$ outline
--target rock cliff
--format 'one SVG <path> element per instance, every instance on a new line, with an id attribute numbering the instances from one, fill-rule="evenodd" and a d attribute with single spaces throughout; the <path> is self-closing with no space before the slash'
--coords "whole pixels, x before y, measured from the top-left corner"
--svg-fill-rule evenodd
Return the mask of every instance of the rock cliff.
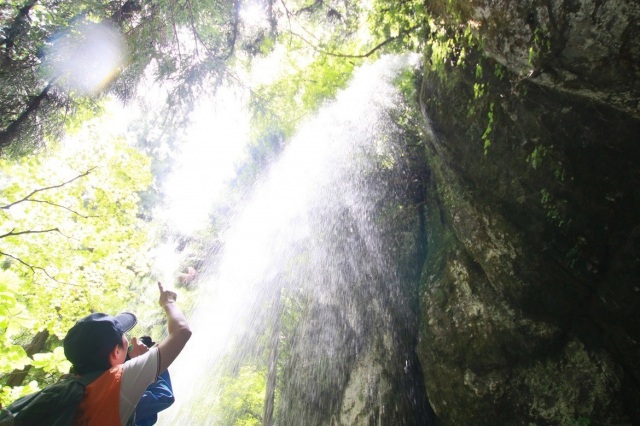
<path id="1" fill-rule="evenodd" d="M 427 258 L 423 269 L 420 298 L 422 323 L 419 341 L 419 356 L 431 404 L 443 424 L 637 424 L 640 420 L 640 190 L 640 5 L 633 1 L 484 1 L 457 2 L 457 20 L 468 23 L 480 42 L 468 50 L 465 65 L 456 64 L 454 57 L 441 69 L 426 60 L 420 97 L 426 135 L 425 142 L 431 179 L 427 195 Z"/>

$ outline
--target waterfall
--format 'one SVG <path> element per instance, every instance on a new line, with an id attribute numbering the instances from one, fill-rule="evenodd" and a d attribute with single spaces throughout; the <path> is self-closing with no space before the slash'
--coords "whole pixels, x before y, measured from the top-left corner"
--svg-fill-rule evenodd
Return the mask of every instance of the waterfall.
<path id="1" fill-rule="evenodd" d="M 342 411 L 342 423 L 356 422 L 358 413 L 374 410 L 373 418 L 404 419 L 394 424 L 418 424 L 403 414 L 392 414 L 401 403 L 413 407 L 415 419 L 424 415 L 426 399 L 414 355 L 415 323 L 415 289 L 408 285 L 409 275 L 397 268 L 398 251 L 418 252 L 417 215 L 401 210 L 410 204 L 407 193 L 395 180 L 410 180 L 403 134 L 391 117 L 401 103 L 401 96 L 392 83 L 397 74 L 411 65 L 410 57 L 389 56 L 358 69 L 348 87 L 303 126 L 254 189 L 252 195 L 223 236 L 224 247 L 213 273 L 200 283 L 198 304 L 190 318 L 194 337 L 170 369 L 176 397 L 175 405 L 159 415 L 159 424 L 229 424 L 221 415 L 220 406 L 226 384 L 248 364 L 265 366 L 257 375 L 278 384 L 275 413 L 280 416 L 279 424 L 319 424 L 331 421 L 326 417 Z M 396 407 L 379 403 L 385 395 Z M 267 363 L 277 367 L 268 375 Z"/>

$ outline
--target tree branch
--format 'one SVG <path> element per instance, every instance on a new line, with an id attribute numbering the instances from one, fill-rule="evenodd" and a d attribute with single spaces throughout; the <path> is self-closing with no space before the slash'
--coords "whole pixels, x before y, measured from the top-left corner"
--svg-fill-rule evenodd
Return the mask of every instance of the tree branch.
<path id="1" fill-rule="evenodd" d="M 307 40 L 299 34 L 290 31 L 291 34 L 300 38 L 304 42 L 313 48 L 316 52 L 327 55 L 335 57 L 348 58 L 366 58 L 370 56 L 378 50 L 390 43 L 398 39 L 403 36 L 408 34 L 415 30 L 420 28 L 420 26 L 413 26 L 413 27 L 400 31 L 398 35 L 387 39 L 374 47 L 366 53 L 358 55 L 337 53 L 330 52 L 320 48 Z"/>
<path id="2" fill-rule="evenodd" d="M 170 12 L 171 16 L 170 17 L 174 34 L 175 38 L 176 47 L 177 47 L 179 63 L 182 63 L 182 57 L 181 53 L 179 40 L 176 26 L 175 21 L 175 15 L 173 7 L 174 3 L 175 2 L 170 2 L 169 7 L 170 5 Z"/>
<path id="3" fill-rule="evenodd" d="M 35 276 L 36 271 L 40 271 L 46 275 L 51 280 L 60 284 L 75 286 L 82 287 L 77 284 L 73 284 L 57 280 L 56 278 L 51 276 L 46 270 L 47 269 L 37 266 L 33 266 L 19 258 L 10 254 L 0 251 L 0 255 L 11 258 L 25 266 L 31 270 Z"/>
<path id="4" fill-rule="evenodd" d="M 186 4 L 187 4 L 189 8 L 190 18 L 190 22 L 192 30 L 194 36 L 195 48 L 196 56 L 199 57 L 198 44 L 199 34 L 197 33 L 195 25 L 194 20 L 193 12 L 190 0 L 187 0 Z"/>
<path id="5" fill-rule="evenodd" d="M 13 20 L 10 26 L 5 28 L 6 37 L 0 40 L 0 45 L 5 45 L 5 57 L 10 58 L 10 50 L 14 47 L 16 39 L 20 36 L 23 29 L 22 26 L 28 21 L 30 12 L 37 2 L 37 0 L 31 0 L 18 10 L 18 15 Z"/>
<path id="6" fill-rule="evenodd" d="M 34 202 L 35 202 L 47 204 L 64 209 L 72 213 L 85 219 L 92 218 L 97 218 L 101 216 L 95 215 L 83 215 L 70 208 L 67 207 L 56 203 L 44 200 L 30 199 L 25 201 Z"/>
<path id="7" fill-rule="evenodd" d="M 230 49 L 229 53 L 225 56 L 223 60 L 227 60 L 233 55 L 237 38 L 238 33 L 239 17 L 240 5 L 239 0 L 234 0 L 234 15 L 233 28 L 232 37 L 230 41 Z"/>
<path id="8" fill-rule="evenodd" d="M 29 198 L 38 193 L 47 190 L 59 188 L 71 183 L 76 180 L 86 176 L 96 168 L 94 167 L 87 171 L 61 184 L 38 189 L 34 190 L 30 194 L 23 198 L 5 206 L 0 206 L 0 208 L 5 210 L 10 208 L 13 206 L 26 201 L 35 201 Z"/>
<path id="9" fill-rule="evenodd" d="M 52 232 L 57 232 L 64 236 L 64 234 L 62 234 L 58 228 L 51 228 L 53 229 L 39 230 L 33 230 L 14 232 L 14 230 L 13 230 L 8 233 L 1 235 L 0 234 L 0 238 L 5 238 L 5 237 L 22 235 L 27 234 L 36 234 Z"/>
<path id="10" fill-rule="evenodd" d="M 277 0 L 268 0 L 268 5 L 267 9 L 268 21 L 269 21 L 271 34 L 275 36 L 277 32 L 277 18 L 275 17 L 273 8 L 274 4 Z"/>
<path id="11" fill-rule="evenodd" d="M 111 16 L 111 20 L 121 26 L 127 19 L 133 18 L 134 13 L 142 11 L 142 2 L 135 0 L 128 0 Z"/>
<path id="12" fill-rule="evenodd" d="M 314 12 L 323 5 L 323 0 L 316 0 L 311 4 L 300 9 L 292 13 L 297 16 L 298 16 L 304 13 L 308 13 L 310 14 Z"/>
<path id="13" fill-rule="evenodd" d="M 281 2 L 285 10 L 289 27 L 289 32 L 292 32 L 291 17 L 292 14 L 291 13 L 287 7 L 286 2 L 285 4 L 284 0 L 281 0 Z M 291 40 L 290 38 L 289 44 L 291 47 Z"/>

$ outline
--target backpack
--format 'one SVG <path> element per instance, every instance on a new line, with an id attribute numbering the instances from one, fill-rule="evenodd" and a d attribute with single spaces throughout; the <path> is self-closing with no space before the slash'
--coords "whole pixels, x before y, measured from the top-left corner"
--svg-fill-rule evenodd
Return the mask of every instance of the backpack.
<path id="1" fill-rule="evenodd" d="M 104 372 L 96 371 L 80 377 L 74 377 L 62 380 L 39 391 L 23 397 L 15 401 L 6 408 L 3 408 L 0 414 L 0 426 L 69 426 L 73 424 L 77 408 L 84 396 L 84 388 Z"/>

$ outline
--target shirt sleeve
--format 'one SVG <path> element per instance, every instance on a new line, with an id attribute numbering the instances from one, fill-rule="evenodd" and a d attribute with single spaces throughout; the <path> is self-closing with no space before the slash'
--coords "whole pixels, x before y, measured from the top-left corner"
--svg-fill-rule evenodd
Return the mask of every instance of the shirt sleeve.
<path id="1" fill-rule="evenodd" d="M 135 409 L 136 405 L 148 386 L 156 381 L 159 362 L 158 348 L 154 347 L 144 354 L 128 361 L 124 365 L 120 390 L 120 396 L 119 400 L 120 404 L 119 409 L 121 424 L 124 425 Z"/>
<path id="2" fill-rule="evenodd" d="M 169 376 L 169 372 L 165 371 L 158 378 L 156 382 L 151 384 L 145 391 L 137 405 L 136 410 L 136 423 L 150 416 L 152 416 L 172 405 L 174 401 L 174 397 Z"/>

